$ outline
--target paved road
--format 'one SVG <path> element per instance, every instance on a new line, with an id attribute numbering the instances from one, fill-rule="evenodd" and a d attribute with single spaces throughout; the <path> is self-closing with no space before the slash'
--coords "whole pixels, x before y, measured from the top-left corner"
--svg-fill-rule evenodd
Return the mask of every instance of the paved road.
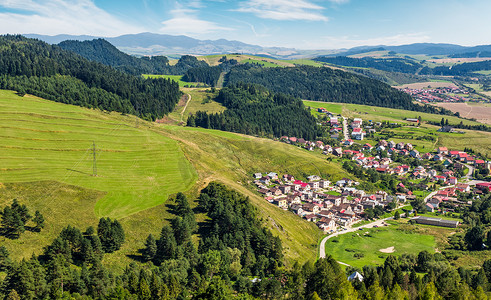
<path id="1" fill-rule="evenodd" d="M 327 241 L 328 240 L 334 237 L 344 234 L 357 231 L 360 228 L 372 228 L 376 225 L 379 226 L 383 226 L 383 223 L 387 220 L 393 219 L 393 217 L 388 217 L 390 218 L 380 219 L 375 221 L 368 224 L 363 225 L 359 227 L 354 228 L 350 228 L 346 230 L 336 232 L 325 237 L 323 239 L 320 244 L 319 255 L 320 258 L 325 258 L 326 254 L 325 253 L 325 245 Z M 348 266 L 350 266 L 346 264 L 341 262 L 337 262 L 344 265 Z"/>
<path id="2" fill-rule="evenodd" d="M 465 177 L 470 181 L 472 181 L 473 177 L 472 178 L 474 171 L 474 167 L 467 164 L 464 165 L 469 169 L 467 170 L 469 170 L 466 176 Z"/>
<path id="3" fill-rule="evenodd" d="M 345 117 L 343 117 L 343 129 L 344 139 L 347 140 L 349 139 L 348 130 L 347 121 Z"/>

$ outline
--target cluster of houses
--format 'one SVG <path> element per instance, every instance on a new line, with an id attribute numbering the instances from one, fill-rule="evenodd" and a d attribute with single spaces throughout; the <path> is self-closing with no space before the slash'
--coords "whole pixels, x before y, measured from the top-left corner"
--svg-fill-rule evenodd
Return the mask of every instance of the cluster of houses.
<path id="1" fill-rule="evenodd" d="M 468 97 L 458 96 L 454 94 L 463 94 L 468 95 L 468 91 L 462 89 L 455 86 L 448 86 L 450 87 L 445 87 L 430 89 L 420 88 L 422 89 L 416 89 L 404 88 L 400 90 L 412 96 L 417 100 L 424 103 L 437 102 L 460 102 L 468 100 Z"/>
<path id="2" fill-rule="evenodd" d="M 254 174 L 254 182 L 259 193 L 269 202 L 283 209 L 288 210 L 304 218 L 308 221 L 315 222 L 317 226 L 326 232 L 331 232 L 336 230 L 340 226 L 349 226 L 363 218 L 365 209 L 380 206 L 384 207 L 389 203 L 393 201 L 399 201 L 403 202 L 407 199 L 403 195 L 393 196 L 388 195 L 386 192 L 380 191 L 374 194 L 367 194 L 362 190 L 356 188 L 358 183 L 346 178 L 333 183 L 316 175 L 309 176 L 307 182 L 297 180 L 291 175 L 286 174 L 280 177 L 274 171 L 266 174 L 258 173 Z"/>
<path id="3" fill-rule="evenodd" d="M 319 149 L 324 152 L 322 153 L 327 155 L 332 153 L 334 148 L 329 145 L 325 144 L 321 141 L 316 141 L 314 142 L 306 140 L 302 138 L 291 137 L 285 136 L 280 137 L 280 141 L 285 143 L 299 146 L 304 148 L 310 151 L 314 151 L 314 149 Z"/>

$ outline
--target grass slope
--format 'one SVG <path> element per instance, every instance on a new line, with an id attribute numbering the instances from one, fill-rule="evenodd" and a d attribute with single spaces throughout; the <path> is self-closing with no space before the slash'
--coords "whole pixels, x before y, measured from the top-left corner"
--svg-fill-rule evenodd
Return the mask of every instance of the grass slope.
<path id="1" fill-rule="evenodd" d="M 135 128 L 135 119 L 129 116 L 123 116 L 114 113 L 108 114 L 31 97 L 22 98 L 9 91 L 0 91 L 0 122 L 2 142 L 0 146 L 0 182 L 27 182 L 45 180 L 56 180 L 61 182 L 106 192 L 105 196 L 95 204 L 95 216 L 107 216 L 120 218 L 164 203 L 170 194 L 189 189 L 197 181 L 196 173 L 176 142 L 143 128 Z M 93 156 L 91 150 L 93 140 L 96 144 L 97 177 L 91 176 L 93 172 Z"/>

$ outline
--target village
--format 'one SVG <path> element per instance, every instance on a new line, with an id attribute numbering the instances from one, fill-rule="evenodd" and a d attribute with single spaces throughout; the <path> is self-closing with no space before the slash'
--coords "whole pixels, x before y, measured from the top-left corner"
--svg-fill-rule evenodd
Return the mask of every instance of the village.
<path id="1" fill-rule="evenodd" d="M 264 199 L 283 209 L 291 211 L 308 221 L 315 222 L 320 229 L 327 233 L 345 229 L 360 221 L 374 218 L 374 211 L 378 211 L 375 217 L 403 206 L 405 202 L 421 199 L 427 212 L 443 214 L 455 211 L 457 207 L 471 205 L 472 201 L 462 200 L 461 195 L 470 194 L 472 198 L 491 191 L 491 182 L 475 180 L 474 175 L 484 174 L 484 178 L 490 174 L 491 163 L 473 153 L 440 147 L 432 151 L 421 153 L 410 143 L 379 140 L 376 145 L 360 142 L 366 133 L 362 128 L 363 121 L 360 117 L 353 119 L 348 129 L 346 119 L 340 116 L 336 116 L 320 109 L 323 113 L 330 114 L 330 124 L 334 134 L 341 134 L 346 138 L 333 145 L 328 145 L 321 141 L 308 141 L 294 137 L 281 136 L 280 141 L 301 147 L 311 151 L 319 151 L 330 160 L 334 159 L 340 162 L 344 162 L 343 167 L 354 175 L 367 174 L 367 178 L 391 177 L 399 184 L 391 191 L 381 189 L 373 193 L 369 193 L 359 188 L 360 183 L 347 178 L 334 182 L 316 175 L 309 176 L 306 182 L 299 180 L 288 174 L 280 177 L 275 172 L 254 174 L 255 179 L 254 183 Z M 424 217 L 418 218 L 416 222 L 437 222 Z M 441 226 L 449 226 L 443 222 Z M 374 172 L 380 176 L 373 176 Z M 352 169 L 357 169 L 357 173 Z"/>
<path id="2" fill-rule="evenodd" d="M 469 100 L 469 92 L 466 90 L 453 85 L 448 87 L 428 88 L 417 88 L 419 89 L 405 88 L 400 90 L 414 97 L 418 101 L 425 103 L 436 102 L 460 102 Z"/>

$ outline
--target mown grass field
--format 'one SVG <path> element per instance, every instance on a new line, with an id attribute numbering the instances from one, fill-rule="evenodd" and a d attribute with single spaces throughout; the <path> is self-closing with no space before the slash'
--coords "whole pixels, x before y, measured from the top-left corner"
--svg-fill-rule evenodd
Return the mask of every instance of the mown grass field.
<path id="1" fill-rule="evenodd" d="M 25 233 L 17 240 L 0 239 L 0 243 L 5 244 L 15 259 L 25 258 L 42 253 L 42 248 L 51 242 L 65 226 L 72 224 L 82 229 L 96 225 L 100 216 L 107 216 L 119 219 L 126 233 L 126 241 L 121 250 L 105 256 L 104 263 L 117 271 L 131 261 L 132 255 L 137 255 L 149 233 L 159 236 L 162 225 L 173 217 L 167 210 L 165 203 L 170 195 L 184 190 L 191 200 L 195 199 L 201 189 L 213 180 L 218 180 L 248 196 L 259 209 L 260 216 L 266 226 L 282 239 L 288 264 L 297 259 L 302 262 L 316 257 L 318 241 L 323 233 L 312 223 L 306 222 L 290 212 L 281 210 L 263 199 L 251 186 L 252 173 L 274 171 L 280 173 L 290 173 L 302 179 L 312 174 L 318 174 L 331 180 L 349 177 L 337 164 L 327 161 L 324 156 L 275 141 L 213 130 L 158 124 L 138 120 L 133 116 L 126 116 L 57 103 L 29 96 L 21 97 L 10 91 L 0 91 L 0 121 L 2 144 L 0 148 L 0 207 L 10 203 L 14 197 L 26 204 L 32 212 L 39 209 L 47 220 L 47 227 L 40 233 Z M 92 140 L 97 144 L 97 177 L 92 176 L 93 165 Z M 202 220 L 205 216 L 197 215 Z"/>
<path id="2" fill-rule="evenodd" d="M 177 142 L 144 128 L 142 123 L 136 128 L 135 117 L 124 116 L 71 106 L 26 96 L 22 98 L 9 91 L 0 91 L 0 122 L 2 142 L 0 146 L 0 182 L 26 182 L 46 180 L 54 180 L 64 183 L 102 191 L 107 194 L 95 204 L 95 215 L 99 217 L 106 216 L 121 218 L 164 203 L 169 195 L 181 191 L 188 190 L 197 180 L 196 171 L 186 159 Z M 96 145 L 96 154 L 97 176 L 93 176 L 93 141 Z"/>
<path id="3" fill-rule="evenodd" d="M 387 227 L 383 227 L 366 229 L 338 236 L 327 241 L 326 246 L 326 254 L 330 254 L 337 260 L 355 267 L 361 268 L 366 265 L 382 265 L 388 255 L 400 256 L 404 253 L 409 253 L 417 255 L 421 251 L 426 250 L 433 253 L 435 251 L 436 243 L 435 236 L 416 233 L 400 230 L 399 225 L 394 224 Z M 379 251 L 390 247 L 394 247 L 394 252 L 389 254 Z M 359 258 L 354 257 L 355 253 L 362 253 L 363 257 Z"/>
<path id="4" fill-rule="evenodd" d="M 280 60 L 269 58 L 258 56 L 251 55 L 233 54 L 225 54 L 227 55 L 213 55 L 201 56 L 197 57 L 197 58 L 206 62 L 210 65 L 213 66 L 220 64 L 219 60 L 224 56 L 228 59 L 234 59 L 241 63 L 257 63 L 262 65 L 266 67 L 291 67 L 295 65 L 288 60 Z"/>
<path id="5" fill-rule="evenodd" d="M 226 108 L 219 103 L 213 100 L 216 97 L 217 93 L 211 93 L 209 88 L 207 89 L 191 89 L 185 88 L 180 90 L 184 91 L 183 92 L 191 95 L 191 100 L 188 104 L 183 116 L 185 121 L 190 114 L 194 114 L 198 111 L 205 111 L 209 113 L 218 113 L 223 112 Z"/>

